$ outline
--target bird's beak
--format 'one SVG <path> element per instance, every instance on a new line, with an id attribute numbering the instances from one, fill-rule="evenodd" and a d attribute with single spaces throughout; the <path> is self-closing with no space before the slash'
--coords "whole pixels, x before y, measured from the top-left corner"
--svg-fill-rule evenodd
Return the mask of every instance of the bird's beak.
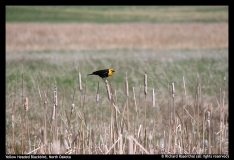
<path id="1" fill-rule="evenodd" d="M 115 72 L 114 69 L 113 72 Z"/>

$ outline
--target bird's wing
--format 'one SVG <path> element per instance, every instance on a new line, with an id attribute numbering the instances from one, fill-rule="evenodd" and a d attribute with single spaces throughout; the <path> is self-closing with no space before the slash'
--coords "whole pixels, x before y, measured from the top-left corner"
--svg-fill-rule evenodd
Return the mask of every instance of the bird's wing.
<path id="1" fill-rule="evenodd" d="M 108 72 L 108 70 L 98 70 L 100 71 L 95 71 L 94 74 L 107 74 Z"/>

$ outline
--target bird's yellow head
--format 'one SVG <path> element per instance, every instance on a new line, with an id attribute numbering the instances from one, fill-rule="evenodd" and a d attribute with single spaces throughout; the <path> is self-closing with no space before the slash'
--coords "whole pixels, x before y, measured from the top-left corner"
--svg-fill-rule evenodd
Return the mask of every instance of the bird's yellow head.
<path id="1" fill-rule="evenodd" d="M 115 72 L 114 69 L 110 68 L 108 72 L 108 78 L 110 75 L 111 77 L 114 72 Z"/>

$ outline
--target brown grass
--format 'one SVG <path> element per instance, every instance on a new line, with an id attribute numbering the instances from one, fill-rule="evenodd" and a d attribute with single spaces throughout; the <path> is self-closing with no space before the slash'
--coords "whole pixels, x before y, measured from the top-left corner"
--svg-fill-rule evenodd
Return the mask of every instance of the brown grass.
<path id="1" fill-rule="evenodd" d="M 229 154 L 228 147 L 228 121 L 224 117 L 228 112 L 224 110 L 225 91 L 220 90 L 220 102 L 217 100 L 220 110 L 220 119 L 215 117 L 215 113 L 209 103 L 205 104 L 201 101 L 200 91 L 196 93 L 195 101 L 185 100 L 184 104 L 174 101 L 174 94 L 177 94 L 174 89 L 174 82 L 169 89 L 169 110 L 165 112 L 162 116 L 163 124 L 154 118 L 160 118 L 153 114 L 148 114 L 146 119 L 139 118 L 137 114 L 145 115 L 144 110 L 152 113 L 157 108 L 149 107 L 139 106 L 139 112 L 137 113 L 130 108 L 133 108 L 133 103 L 130 102 L 126 112 L 115 102 L 117 98 L 110 83 L 106 80 L 107 89 L 108 94 L 106 96 L 110 102 L 109 115 L 106 122 L 100 119 L 97 121 L 87 120 L 87 115 L 94 114 L 89 111 L 84 111 L 84 102 L 81 108 L 76 107 L 72 101 L 72 106 L 74 110 L 73 114 L 68 117 L 67 110 L 62 107 L 56 107 L 57 100 L 60 101 L 57 97 L 57 87 L 54 88 L 53 107 L 47 108 L 52 111 L 53 115 L 51 119 L 47 117 L 46 100 L 44 104 L 44 114 L 36 122 L 42 122 L 40 127 L 31 122 L 33 120 L 19 114 L 19 112 L 13 110 L 13 115 L 17 117 L 21 116 L 23 120 L 21 123 L 22 130 L 21 135 L 22 141 L 21 148 L 18 150 L 18 143 L 14 142 L 14 132 L 19 133 L 12 128 L 12 139 L 8 140 L 6 146 L 7 150 L 7 154 L 19 153 L 26 154 Z M 199 78 L 197 82 L 198 89 L 200 89 Z M 32 133 L 34 127 L 37 128 L 36 133 Z M 162 130 L 156 131 L 157 128 L 163 128 Z M 180 110 L 185 110 L 183 115 Z M 143 125 L 143 120 L 148 122 Z M 82 96 L 86 97 L 86 91 Z M 194 105 L 188 104 L 194 101 Z M 153 119 L 151 125 L 149 119 Z M 135 120 L 132 119 L 136 116 L 138 117 Z M 142 89 L 142 94 L 146 93 Z M 173 109 L 175 105 L 177 110 Z M 25 115 L 27 111 L 23 110 Z M 169 117 L 167 117 L 168 111 L 169 111 Z M 109 98 L 109 93 L 112 98 Z M 126 100 L 128 98 L 126 93 Z M 34 111 L 30 110 L 29 113 Z M 163 136 L 157 137 L 163 134 Z"/>
<path id="2" fill-rule="evenodd" d="M 91 49 L 102 49 L 125 48 L 143 48 L 162 49 L 166 48 L 171 49 L 178 49 L 217 48 L 228 47 L 228 23 L 198 23 L 166 24 L 135 23 L 109 24 L 105 24 L 85 23 L 81 24 L 77 23 L 68 23 L 64 24 L 60 23 L 6 23 L 6 51 L 17 50 L 68 50 Z"/>

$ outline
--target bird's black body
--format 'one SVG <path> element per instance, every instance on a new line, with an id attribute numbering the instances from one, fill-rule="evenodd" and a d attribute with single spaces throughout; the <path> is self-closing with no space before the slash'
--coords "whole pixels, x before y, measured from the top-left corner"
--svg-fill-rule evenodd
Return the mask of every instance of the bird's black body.
<path id="1" fill-rule="evenodd" d="M 101 77 L 101 78 L 105 78 L 109 76 L 108 75 L 109 69 L 105 69 L 103 70 L 99 70 L 94 72 L 90 74 L 87 75 L 97 75 Z"/>

